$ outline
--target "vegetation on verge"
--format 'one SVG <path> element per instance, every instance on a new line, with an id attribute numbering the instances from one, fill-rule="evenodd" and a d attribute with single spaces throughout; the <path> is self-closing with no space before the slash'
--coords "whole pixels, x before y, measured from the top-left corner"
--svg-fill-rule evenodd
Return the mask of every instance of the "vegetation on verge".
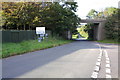
<path id="1" fill-rule="evenodd" d="M 116 40 L 104 39 L 106 40 L 100 40 L 96 42 L 105 43 L 109 43 L 116 44 L 120 44 L 120 42 L 119 42 Z"/>
<path id="2" fill-rule="evenodd" d="M 44 39 L 42 42 L 38 42 L 38 40 L 33 40 L 25 41 L 18 43 L 3 43 L 2 46 L 2 58 L 9 57 L 10 56 L 22 54 L 28 52 L 39 50 L 53 47 L 68 43 L 73 42 L 70 40 L 65 40 L 61 38 L 51 37 Z"/>
<path id="3" fill-rule="evenodd" d="M 120 9 L 119 8 L 109 7 L 107 8 L 102 11 L 97 11 L 93 9 L 91 10 L 90 11 L 87 16 L 89 19 L 105 19 L 106 20 L 105 25 L 105 31 L 106 39 L 108 40 L 109 39 L 115 41 L 119 41 L 120 43 L 120 33 L 119 35 L 120 30 L 119 25 L 120 25 L 120 21 L 119 17 L 120 13 Z M 90 28 L 92 26 L 90 25 L 86 25 Z M 85 28 L 89 31 L 90 29 Z M 92 25 L 95 26 L 95 24 Z"/>
<path id="4" fill-rule="evenodd" d="M 120 33 L 120 26 L 119 28 L 120 23 L 120 19 L 118 19 L 118 15 L 120 15 L 120 12 L 117 11 L 120 11 L 120 9 L 117 9 L 113 15 L 112 13 L 112 15 L 107 17 L 106 19 L 107 19 L 105 26 L 106 33 L 106 37 L 107 39 L 111 39 L 120 41 L 120 36 L 119 31 Z"/>

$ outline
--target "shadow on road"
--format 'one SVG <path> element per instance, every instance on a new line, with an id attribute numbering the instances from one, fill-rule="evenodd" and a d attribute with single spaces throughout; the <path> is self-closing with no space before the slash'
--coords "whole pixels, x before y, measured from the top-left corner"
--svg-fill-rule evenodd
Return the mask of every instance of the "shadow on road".
<path id="1" fill-rule="evenodd" d="M 2 60 L 2 77 L 5 78 L 13 78 L 18 77 L 35 69 L 39 67 L 42 67 L 44 65 L 56 60 L 56 59 L 60 59 L 59 58 L 73 53 L 74 52 L 75 52 L 81 49 L 97 49 L 99 48 L 97 44 L 95 42 L 91 41 L 83 41 L 85 40 L 79 41 L 80 40 L 76 41 L 75 41 L 71 43 L 56 47 L 43 50 L 32 52 L 25 54 L 17 56 L 10 57 Z M 36 74 L 38 74 L 37 72 Z"/>

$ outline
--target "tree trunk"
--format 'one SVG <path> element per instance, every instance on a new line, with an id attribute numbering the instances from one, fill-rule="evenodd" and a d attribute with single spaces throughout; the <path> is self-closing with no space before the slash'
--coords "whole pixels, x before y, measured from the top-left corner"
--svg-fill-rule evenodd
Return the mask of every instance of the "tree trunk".
<path id="1" fill-rule="evenodd" d="M 17 30 L 19 30 L 18 27 L 17 25 Z"/>
<path id="2" fill-rule="evenodd" d="M 29 30 L 31 30 L 31 27 L 29 25 Z"/>
<path id="3" fill-rule="evenodd" d="M 25 29 L 25 23 L 24 25 L 24 31 Z"/>

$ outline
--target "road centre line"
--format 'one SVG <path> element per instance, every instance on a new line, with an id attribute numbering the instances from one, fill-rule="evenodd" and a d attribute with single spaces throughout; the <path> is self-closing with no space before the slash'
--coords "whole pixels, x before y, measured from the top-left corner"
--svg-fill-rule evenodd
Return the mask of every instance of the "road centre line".
<path id="1" fill-rule="evenodd" d="M 104 50 L 106 59 L 106 78 L 112 78 L 110 74 L 111 74 L 110 64 L 110 60 L 108 54 L 106 50 Z"/>
<path id="2" fill-rule="evenodd" d="M 91 78 L 97 78 L 98 76 L 98 72 L 93 72 Z"/>
<path id="3" fill-rule="evenodd" d="M 106 63 L 110 64 L 110 61 L 106 60 Z"/>
<path id="4" fill-rule="evenodd" d="M 106 74 L 106 78 L 112 78 L 111 75 Z"/>
<path id="5" fill-rule="evenodd" d="M 97 60 L 95 68 L 92 74 L 91 78 L 98 78 L 98 74 L 100 70 L 101 62 L 101 60 L 103 52 L 101 47 L 99 43 L 98 44 L 100 52 Z"/>
<path id="6" fill-rule="evenodd" d="M 109 68 L 110 68 L 110 64 L 106 64 L 106 67 Z"/>
<path id="7" fill-rule="evenodd" d="M 99 72 L 100 68 L 100 66 L 95 66 L 94 72 L 95 70 L 95 72 Z"/>
<path id="8" fill-rule="evenodd" d="M 102 64 L 100 62 L 96 62 L 96 65 L 99 66 Z"/>
<path id="9" fill-rule="evenodd" d="M 100 60 L 102 59 L 97 59 L 98 62 L 102 61 Z"/>
<path id="10" fill-rule="evenodd" d="M 106 73 L 110 74 L 111 72 L 112 71 L 108 68 L 106 68 Z"/>
<path id="11" fill-rule="evenodd" d="M 101 59 L 100 55 L 98 58 L 99 59 Z"/>
<path id="12" fill-rule="evenodd" d="M 103 53 L 103 51 L 101 46 L 98 42 L 99 49 L 100 51 L 96 64 L 94 71 L 92 74 L 91 78 L 98 78 L 99 70 L 100 72 L 101 61 Z M 112 78 L 110 74 L 111 74 L 110 64 L 110 60 L 108 54 L 106 50 L 104 50 L 105 57 L 106 61 L 106 66 L 105 64 L 106 69 L 105 70 L 106 74 L 106 78 Z"/>
<path id="13" fill-rule="evenodd" d="M 105 59 L 109 61 L 111 59 L 107 58 Z"/>

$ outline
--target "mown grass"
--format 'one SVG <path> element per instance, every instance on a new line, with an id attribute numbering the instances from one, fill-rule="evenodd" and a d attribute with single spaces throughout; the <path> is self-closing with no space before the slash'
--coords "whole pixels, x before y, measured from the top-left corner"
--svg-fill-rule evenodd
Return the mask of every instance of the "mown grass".
<path id="1" fill-rule="evenodd" d="M 34 51 L 39 50 L 40 50 L 53 47 L 68 43 L 73 42 L 69 40 L 65 40 L 61 38 L 49 37 L 48 39 L 44 39 L 42 42 L 38 42 L 38 40 L 33 40 L 25 41 L 18 43 L 3 43 L 2 46 L 2 58 L 6 58 L 7 57 L 21 54 Z"/>
<path id="2" fill-rule="evenodd" d="M 117 44 L 120 44 L 120 42 L 118 40 L 114 40 L 107 39 L 103 40 L 100 40 L 96 42 L 105 43 Z"/>

